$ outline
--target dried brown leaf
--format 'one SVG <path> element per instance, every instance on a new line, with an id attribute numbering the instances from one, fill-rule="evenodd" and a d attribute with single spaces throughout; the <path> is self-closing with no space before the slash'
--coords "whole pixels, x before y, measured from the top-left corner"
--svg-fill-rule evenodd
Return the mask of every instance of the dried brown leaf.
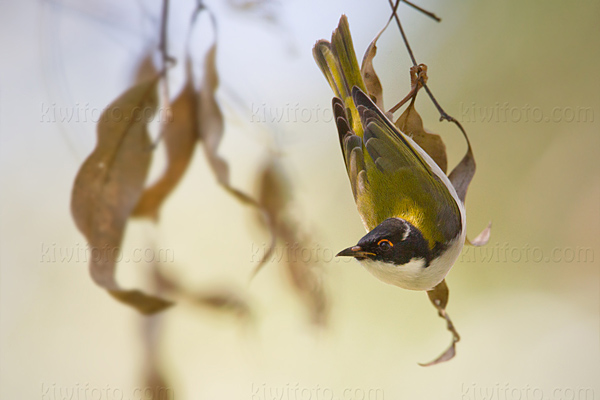
<path id="1" fill-rule="evenodd" d="M 161 177 L 151 186 L 145 190 L 133 213 L 137 217 L 146 217 L 157 220 L 160 207 L 177 185 L 185 173 L 192 159 L 196 146 L 198 126 L 197 117 L 197 93 L 195 89 L 191 72 L 191 61 L 188 59 L 186 82 L 181 92 L 172 103 L 169 119 L 164 122 L 162 136 L 167 154 L 167 165 Z"/>
<path id="2" fill-rule="evenodd" d="M 144 362 L 144 374 L 145 398 L 156 400 L 167 400 L 173 398 L 173 388 L 169 383 L 162 367 L 163 364 L 160 349 L 163 337 L 164 318 L 162 314 L 142 319 L 142 336 L 145 359 Z"/>
<path id="3" fill-rule="evenodd" d="M 225 159 L 218 154 L 218 149 L 224 133 L 224 120 L 223 115 L 216 98 L 216 94 L 219 84 L 219 79 L 216 64 L 216 55 L 217 47 L 215 42 L 210 48 L 205 56 L 204 67 L 204 74 L 199 95 L 199 138 L 204 144 L 204 150 L 208 161 L 219 183 L 223 188 L 240 201 L 244 203 L 256 206 L 256 202 L 246 194 L 231 186 L 229 176 L 229 166 Z"/>
<path id="4" fill-rule="evenodd" d="M 306 251 L 310 252 L 310 248 L 306 239 L 298 234 L 299 228 L 294 224 L 288 223 L 281 227 L 281 238 L 288 248 L 288 259 L 286 263 L 286 270 L 292 284 L 298 294 L 304 301 L 310 313 L 313 324 L 321 326 L 325 325 L 327 321 L 327 299 L 325 291 L 319 276 L 311 260 L 307 260 L 303 257 Z"/>
<path id="5" fill-rule="evenodd" d="M 155 79 L 137 84 L 129 89 L 113 102 L 101 116 L 97 130 L 97 146 L 80 168 L 75 180 L 72 194 L 71 209 L 74 220 L 79 230 L 84 234 L 92 251 L 92 255 L 89 268 L 93 280 L 100 286 L 108 290 L 112 296 L 146 314 L 158 312 L 171 305 L 168 301 L 149 295 L 137 290 L 124 290 L 120 288 L 115 279 L 116 262 L 126 223 L 141 195 L 151 160 L 151 144 L 147 129 L 147 122 L 143 117 L 148 109 L 155 113 L 157 105 L 156 85 L 159 80 Z"/>
<path id="6" fill-rule="evenodd" d="M 139 62 L 135 71 L 134 78 L 133 80 L 135 84 L 153 80 L 158 74 L 158 72 L 155 64 L 153 60 L 153 56 L 154 48 L 148 49 L 145 54 Z"/>
<path id="7" fill-rule="evenodd" d="M 159 269 L 155 272 L 155 278 L 160 288 L 173 296 L 197 306 L 221 312 L 225 312 L 233 314 L 240 318 L 250 321 L 253 319 L 253 314 L 252 307 L 246 299 L 238 294 L 241 291 L 228 288 L 213 288 L 209 290 L 204 290 L 190 289 L 177 280 L 167 275 Z"/>
<path id="8" fill-rule="evenodd" d="M 361 74 L 363 79 L 369 96 L 377 106 L 382 110 L 384 110 L 382 90 L 382 85 L 374 69 L 373 62 L 377 49 L 376 43 L 382 34 L 388 26 L 391 19 L 389 19 L 385 26 L 379 32 L 369 45 L 363 57 L 361 68 Z"/>
<path id="9" fill-rule="evenodd" d="M 188 298 L 197 305 L 219 311 L 232 313 L 243 319 L 251 319 L 252 315 L 251 309 L 247 301 L 232 291 L 228 290 L 214 290 L 210 292 L 203 292 L 192 294 Z"/>
<path id="10" fill-rule="evenodd" d="M 452 334 L 452 342 L 449 348 L 436 359 L 427 363 L 418 363 L 422 366 L 432 366 L 452 359 L 456 353 L 456 343 L 460 341 L 460 337 L 453 324 L 449 316 L 446 312 L 445 309 L 447 305 L 449 297 L 449 290 L 444 279 L 443 281 L 430 291 L 426 291 L 431 302 L 436 308 L 438 311 L 438 315 L 446 320 L 447 324 L 447 328 Z"/>
<path id="11" fill-rule="evenodd" d="M 429 132 L 424 129 L 423 122 L 420 116 L 414 107 L 414 100 L 395 122 L 396 127 L 409 136 L 433 159 L 445 174 L 447 170 L 447 163 L 446 147 L 440 136 Z"/>
<path id="12" fill-rule="evenodd" d="M 476 166 L 472 149 L 467 138 L 468 149 L 462 160 L 456 166 L 448 176 L 450 181 L 453 185 L 461 201 L 464 203 L 469 185 L 475 173 Z"/>
<path id="13" fill-rule="evenodd" d="M 277 243 L 285 244 L 287 252 L 284 264 L 290 282 L 309 310 L 313 322 L 318 325 L 325 325 L 327 318 L 327 300 L 325 291 L 313 264 L 315 260 L 305 259 L 304 254 L 311 253 L 309 243 L 290 211 L 290 203 L 292 199 L 291 187 L 282 167 L 275 159 L 271 159 L 264 167 L 259 177 L 259 204 L 268 214 L 268 220 L 271 224 L 267 228 L 276 235 L 270 246 L 261 261 L 255 269 L 254 274 L 259 270 L 270 257 Z"/>
<path id="14" fill-rule="evenodd" d="M 282 172 L 280 166 L 276 163 L 274 159 L 270 159 L 262 169 L 258 176 L 258 204 L 265 216 L 261 215 L 262 222 L 266 223 L 266 227 L 271 233 L 271 239 L 268 248 L 260 261 L 253 270 L 251 277 L 255 276 L 272 256 L 278 239 L 281 234 L 278 230 L 281 223 L 281 218 L 291 198 L 291 189 L 286 180 L 281 176 Z"/>
<path id="15" fill-rule="evenodd" d="M 199 95 L 199 138 L 203 142 L 205 155 L 220 185 L 240 202 L 257 208 L 271 233 L 271 243 L 270 250 L 255 269 L 253 277 L 271 257 L 276 239 L 275 224 L 270 220 L 271 214 L 256 201 L 246 194 L 230 185 L 229 165 L 218 153 L 219 146 L 224 132 L 224 119 L 215 95 L 219 85 L 219 79 L 216 64 L 216 55 L 217 47 L 215 41 L 206 54 L 204 62 L 204 74 Z"/>
<path id="16" fill-rule="evenodd" d="M 396 127 L 409 136 L 432 158 L 445 174 L 447 171 L 448 164 L 447 160 L 446 147 L 440 136 L 429 132 L 424 128 L 422 119 L 415 108 L 415 101 L 418 91 L 427 80 L 427 66 L 422 64 L 410 69 L 411 85 L 411 91 L 394 109 L 403 104 L 410 99 L 410 104 L 395 122 Z"/>
<path id="17" fill-rule="evenodd" d="M 485 229 L 477 236 L 472 240 L 467 239 L 466 237 L 465 243 L 472 246 L 478 247 L 483 246 L 488 243 L 489 240 L 491 235 L 491 230 L 492 222 L 490 221 Z"/>
<path id="18" fill-rule="evenodd" d="M 144 388 L 144 398 L 150 400 L 172 400 L 174 396 L 174 388 L 170 385 L 161 369 L 158 365 L 155 365 L 146 372 Z"/>

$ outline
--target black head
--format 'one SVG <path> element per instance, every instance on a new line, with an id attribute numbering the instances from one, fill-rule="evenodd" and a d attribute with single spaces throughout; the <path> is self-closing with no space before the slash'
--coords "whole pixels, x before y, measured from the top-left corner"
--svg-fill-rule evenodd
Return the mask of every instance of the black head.
<path id="1" fill-rule="evenodd" d="M 407 264 L 412 258 L 424 259 L 427 267 L 434 256 L 434 252 L 430 248 L 419 229 L 407 221 L 399 218 L 389 218 L 384 221 L 359 240 L 357 245 L 346 249 L 337 254 L 337 256 L 351 256 L 360 260 L 367 259 L 400 265 Z"/>

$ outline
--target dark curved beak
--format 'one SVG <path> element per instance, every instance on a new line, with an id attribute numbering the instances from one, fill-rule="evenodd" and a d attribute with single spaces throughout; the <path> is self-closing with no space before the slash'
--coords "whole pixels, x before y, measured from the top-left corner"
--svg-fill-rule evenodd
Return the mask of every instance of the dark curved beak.
<path id="1" fill-rule="evenodd" d="M 343 250 L 339 252 L 335 257 L 346 256 L 357 258 L 360 259 L 368 258 L 370 256 L 375 256 L 375 254 L 370 252 L 363 251 L 363 250 L 360 246 L 356 245 L 351 247 L 350 247 Z"/>

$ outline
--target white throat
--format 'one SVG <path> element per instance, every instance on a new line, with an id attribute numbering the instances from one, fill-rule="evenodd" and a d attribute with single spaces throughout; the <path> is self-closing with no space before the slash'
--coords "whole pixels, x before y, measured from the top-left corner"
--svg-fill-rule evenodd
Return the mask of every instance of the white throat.
<path id="1" fill-rule="evenodd" d="M 358 260 L 369 272 L 382 281 L 405 289 L 414 290 L 430 290 L 443 280 L 453 265 L 461 251 L 464 241 L 463 234 L 449 244 L 448 248 L 437 258 L 433 260 L 428 267 L 425 267 L 425 260 L 421 258 L 413 258 L 408 263 L 401 265 L 397 265 L 368 259 Z"/>

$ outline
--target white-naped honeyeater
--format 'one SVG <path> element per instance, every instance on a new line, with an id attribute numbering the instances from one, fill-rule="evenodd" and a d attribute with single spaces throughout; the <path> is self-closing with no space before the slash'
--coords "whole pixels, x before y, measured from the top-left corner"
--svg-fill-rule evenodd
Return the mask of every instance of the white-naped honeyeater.
<path id="1" fill-rule="evenodd" d="M 315 59 L 335 94 L 332 105 L 343 155 L 352 190 L 360 216 L 368 233 L 353 246 L 341 251 L 338 256 L 353 256 L 371 273 L 384 282 L 412 290 L 430 290 L 442 283 L 445 277 L 459 255 L 465 241 L 466 229 L 466 215 L 464 205 L 448 178 L 431 157 L 408 136 L 399 130 L 368 96 L 354 50 L 347 19 L 343 15 L 330 41 L 319 40 L 312 49 Z"/>

